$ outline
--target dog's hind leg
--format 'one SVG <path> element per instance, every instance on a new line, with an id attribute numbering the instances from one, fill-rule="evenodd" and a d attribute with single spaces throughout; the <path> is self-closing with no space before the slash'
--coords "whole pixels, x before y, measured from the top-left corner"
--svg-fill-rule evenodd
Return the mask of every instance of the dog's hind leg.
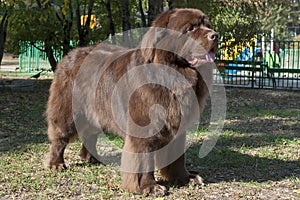
<path id="1" fill-rule="evenodd" d="M 45 163 L 45 166 L 48 168 L 54 169 L 63 170 L 67 168 L 64 161 L 64 152 L 69 140 L 68 138 L 59 137 L 51 138 L 49 137 L 49 138 L 51 142 L 50 150 L 48 154 L 47 159 Z M 49 133 L 49 129 L 51 128 L 48 128 L 48 135 L 50 136 Z M 63 135 L 58 133 L 58 134 L 55 135 Z"/>
<path id="2" fill-rule="evenodd" d="M 71 129 L 68 131 L 62 131 L 62 129 L 55 127 L 51 124 L 49 124 L 48 127 L 48 135 L 49 139 L 51 142 L 50 150 L 47 157 L 45 164 L 46 167 L 52 169 L 63 170 L 67 168 L 64 161 L 64 152 L 66 147 L 68 143 L 72 141 L 74 137 L 78 136 L 77 135 L 76 131 Z"/>
<path id="3" fill-rule="evenodd" d="M 98 136 L 97 134 L 90 134 L 88 138 L 84 139 L 80 138 L 83 140 L 82 147 L 80 153 L 81 158 L 85 161 L 94 164 L 101 163 L 99 160 L 99 158 L 96 147 Z"/>

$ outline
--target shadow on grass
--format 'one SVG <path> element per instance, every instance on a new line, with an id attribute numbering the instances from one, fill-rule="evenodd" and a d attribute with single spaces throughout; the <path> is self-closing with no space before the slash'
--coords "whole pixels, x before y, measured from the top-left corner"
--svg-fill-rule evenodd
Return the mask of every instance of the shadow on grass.
<path id="1" fill-rule="evenodd" d="M 4 88 L 0 89 L 0 152 L 20 150 L 25 149 L 29 146 L 47 141 L 46 128 L 46 123 L 44 115 L 47 100 L 48 96 L 48 91 L 50 84 L 51 80 L 27 80 L 23 80 L 23 83 L 27 81 L 33 84 L 34 90 L 24 90 L 24 88 L 21 90 L 17 90 L 9 88 Z"/>
<path id="2" fill-rule="evenodd" d="M 226 181 L 256 182 L 273 181 L 280 180 L 291 177 L 300 177 L 300 162 L 299 158 L 300 154 L 299 144 L 300 132 L 300 109 L 300 95 L 299 91 L 256 90 L 240 88 L 227 88 L 227 114 L 224 132 L 220 137 L 215 148 L 205 157 L 201 159 L 198 156 L 201 144 L 193 144 L 187 152 L 187 159 L 189 168 L 194 171 L 197 171 L 207 182 L 212 183 Z M 209 105 L 203 114 L 204 122 L 210 122 L 204 118 L 210 117 Z M 243 149 L 248 153 L 243 153 L 238 149 Z M 292 144 L 293 148 L 286 144 Z M 202 124 L 207 126 L 207 123 Z"/>
<path id="3" fill-rule="evenodd" d="M 287 160 L 279 158 L 276 154 L 273 149 L 255 150 L 258 151 L 266 151 L 266 156 L 257 155 L 254 151 L 253 155 L 239 152 L 231 149 L 233 147 L 239 147 L 248 149 L 250 151 L 255 148 L 260 148 L 263 146 L 275 146 L 279 138 L 263 135 L 261 136 L 242 137 L 238 143 L 237 143 L 228 137 L 221 137 L 218 142 L 217 146 L 204 158 L 199 158 L 198 155 L 201 144 L 195 144 L 190 147 L 187 152 L 187 162 L 188 168 L 199 173 L 207 183 L 230 182 L 234 181 L 245 182 L 254 182 L 277 181 L 287 178 L 300 177 L 300 160 Z M 259 144 L 253 143 L 253 141 L 260 141 Z M 297 147 L 297 143 L 295 143 L 295 150 Z M 243 143 L 243 147 L 239 146 Z M 287 151 L 290 155 L 292 153 Z"/>
<path id="4" fill-rule="evenodd" d="M 291 117 L 283 117 L 279 115 L 274 114 L 270 118 L 266 117 L 252 117 L 248 119 L 240 120 L 234 120 L 226 125 L 225 129 L 229 130 L 233 130 L 237 132 L 245 133 L 249 134 L 256 133 L 262 133 L 267 135 L 280 134 L 291 134 L 300 137 L 300 123 L 297 122 L 300 120 L 300 113 L 298 117 L 289 116 Z"/>

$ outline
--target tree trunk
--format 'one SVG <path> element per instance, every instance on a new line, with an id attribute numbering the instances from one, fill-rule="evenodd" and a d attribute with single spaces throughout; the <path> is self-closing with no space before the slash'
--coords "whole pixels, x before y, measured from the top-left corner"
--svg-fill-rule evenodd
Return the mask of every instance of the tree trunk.
<path id="1" fill-rule="evenodd" d="M 174 6 L 175 1 L 174 3 L 175 0 L 168 0 L 168 6 L 170 10 L 174 9 L 175 5 Z"/>
<path id="2" fill-rule="evenodd" d="M 65 22 L 69 24 L 64 24 L 64 31 L 63 46 L 63 55 L 66 55 L 71 49 L 70 43 L 71 39 L 69 38 L 71 38 L 70 34 L 72 23 L 73 22 L 69 23 L 67 21 Z"/>
<path id="3" fill-rule="evenodd" d="M 142 27 L 146 27 L 147 26 L 146 22 L 146 18 L 144 12 L 142 4 L 142 0 L 139 0 L 139 7 L 141 16 L 142 26 Z"/>
<path id="4" fill-rule="evenodd" d="M 82 34 L 81 26 L 81 22 L 80 7 L 80 0 L 76 0 L 76 7 L 75 11 L 76 19 L 77 33 L 78 31 L 79 40 L 81 40 Z"/>
<path id="5" fill-rule="evenodd" d="M 104 1 L 102 2 L 105 6 L 107 11 L 107 15 L 109 23 L 109 25 L 110 35 L 112 39 L 112 43 L 115 44 L 116 44 L 115 37 L 115 26 L 113 20 L 111 6 L 111 0 L 107 0 L 105 3 Z"/>
<path id="6" fill-rule="evenodd" d="M 46 41 L 45 42 L 45 51 L 49 62 L 51 66 L 52 71 L 55 72 L 57 65 L 57 61 L 55 57 L 54 56 L 54 52 L 52 48 L 50 43 Z"/>
<path id="7" fill-rule="evenodd" d="M 124 46 L 129 47 L 130 47 L 130 41 L 129 39 L 130 35 L 129 31 L 131 28 L 130 20 L 130 16 L 128 0 L 122 0 L 122 24 L 123 34 L 123 38 Z"/>
<path id="8" fill-rule="evenodd" d="M 78 46 L 84 46 L 88 45 L 89 41 L 88 39 L 90 32 L 90 24 L 91 18 L 94 2 L 94 0 L 89 0 L 88 3 L 88 9 L 87 18 L 85 22 L 85 24 L 81 25 L 81 21 L 80 6 L 80 1 L 78 0 L 76 2 L 76 7 L 75 11 L 76 15 L 76 19 L 77 29 L 79 37 L 79 41 Z"/>
<path id="9" fill-rule="evenodd" d="M 163 11 L 163 1 L 161 0 L 148 0 L 148 8 L 149 6 L 148 15 L 148 26 L 152 26 L 151 25 L 156 16 Z"/>
<path id="10" fill-rule="evenodd" d="M 8 17 L 9 17 L 7 13 L 7 11 L 5 11 L 4 16 L 2 18 L 0 26 L 0 65 L 1 65 L 3 57 L 4 51 L 4 47 L 6 40 L 7 31 L 8 23 Z"/>
<path id="11" fill-rule="evenodd" d="M 62 42 L 63 40 L 62 47 L 63 45 L 62 52 L 63 50 L 63 55 L 66 55 L 71 49 L 70 43 L 71 39 L 71 31 L 73 24 L 72 19 L 68 19 L 66 15 L 62 12 L 61 11 L 62 18 L 60 15 L 56 10 L 56 17 L 61 24 L 63 28 L 63 37 Z M 71 2 L 69 6 L 70 11 L 69 15 L 72 16 L 73 16 L 72 6 Z"/>
<path id="12" fill-rule="evenodd" d="M 66 55 L 71 49 L 70 43 L 71 39 L 71 30 L 73 25 L 72 18 L 73 14 L 73 10 L 72 3 L 70 3 L 69 6 L 70 13 L 68 14 L 71 16 L 69 20 L 68 17 L 64 15 L 63 16 L 63 31 L 64 35 L 63 42 L 63 55 Z"/>

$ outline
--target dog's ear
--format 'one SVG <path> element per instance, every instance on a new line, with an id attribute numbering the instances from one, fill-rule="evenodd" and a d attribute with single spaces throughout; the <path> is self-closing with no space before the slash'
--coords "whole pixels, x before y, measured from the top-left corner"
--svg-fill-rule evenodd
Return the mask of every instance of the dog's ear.
<path id="1" fill-rule="evenodd" d="M 175 9 L 161 13 L 153 22 L 152 25 L 146 33 L 143 38 L 140 46 L 142 54 L 146 62 L 152 62 L 155 56 L 155 53 L 156 45 L 166 34 L 166 29 L 168 25 L 170 16 L 177 10 Z"/>
<path id="2" fill-rule="evenodd" d="M 162 13 L 158 15 L 154 21 L 153 20 L 152 27 L 156 27 L 167 28 L 169 21 L 171 15 L 177 11 L 177 9 L 171 9 L 173 10 L 169 10 Z"/>

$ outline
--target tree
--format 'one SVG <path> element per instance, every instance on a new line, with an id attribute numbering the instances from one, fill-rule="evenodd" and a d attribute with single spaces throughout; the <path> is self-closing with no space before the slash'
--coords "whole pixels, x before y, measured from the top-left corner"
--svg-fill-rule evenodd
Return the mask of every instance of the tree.
<path id="1" fill-rule="evenodd" d="M 141 15 L 141 23 L 142 27 L 146 27 L 147 26 L 146 22 L 146 18 L 143 8 L 143 4 L 142 0 L 139 0 L 138 4 L 139 2 L 139 11 Z"/>
<path id="2" fill-rule="evenodd" d="M 163 11 L 163 1 L 161 0 L 148 0 L 148 26 L 152 26 L 151 25 L 156 16 Z"/>
<path id="3" fill-rule="evenodd" d="M 275 33 L 274 39 L 281 40 L 287 39 L 289 36 L 287 31 L 288 17 L 291 11 L 291 9 L 292 1 L 284 1 L 286 2 L 278 1 L 273 1 L 266 3 L 262 6 L 258 16 L 259 23 L 261 24 L 260 29 L 261 33 L 265 33 L 264 34 L 269 40 L 271 36 L 271 29 L 273 29 Z"/>
<path id="4" fill-rule="evenodd" d="M 72 21 L 73 15 L 73 7 L 71 2 L 69 1 L 71 0 L 67 0 L 61 5 L 57 5 L 53 0 L 52 3 L 48 4 L 51 8 L 51 5 L 54 9 L 56 14 L 56 19 L 60 24 L 62 28 L 62 47 L 63 55 L 66 55 L 71 49 L 70 43 L 71 39 L 71 32 L 73 25 L 73 19 Z M 49 47 L 48 47 L 49 49 L 51 48 Z M 38 1 L 40 0 L 36 0 Z"/>
<path id="5" fill-rule="evenodd" d="M 234 38 L 236 43 L 247 41 L 254 37 L 259 31 L 259 22 L 257 19 L 257 6 L 255 5 L 255 1 L 246 1 L 248 0 L 240 1 L 235 0 L 227 2 L 226 1 L 219 3 L 220 9 L 216 16 L 212 20 L 212 21 L 216 28 L 216 31 L 222 36 L 224 41 Z"/>
<path id="6" fill-rule="evenodd" d="M 0 4 L 0 13 L 2 17 L 0 17 L 0 65 L 1 65 L 3 57 L 4 51 L 4 47 L 6 42 L 7 34 L 8 22 L 13 8 L 15 4 L 15 1 L 1 1 Z"/>
<path id="7" fill-rule="evenodd" d="M 101 1 L 101 2 L 105 7 L 107 12 L 107 16 L 109 24 L 109 32 L 108 36 L 110 35 L 112 39 L 112 43 L 114 44 L 116 43 L 115 38 L 115 32 L 116 34 L 115 25 L 113 19 L 111 5 L 111 0 L 107 0 L 105 1 Z"/>
<path id="8" fill-rule="evenodd" d="M 76 6 L 75 10 L 76 16 L 76 22 L 78 33 L 79 39 L 78 46 L 86 46 L 91 41 L 87 40 L 89 39 L 89 35 L 91 31 L 90 25 L 91 19 L 91 17 L 95 1 L 93 0 L 88 0 L 87 4 L 81 4 L 80 0 L 76 0 Z M 85 23 L 82 24 L 81 21 L 81 16 L 84 15 L 82 16 L 87 16 L 86 19 Z M 82 6 L 83 8 L 83 13 L 82 15 L 81 13 L 80 7 Z"/>
<path id="9" fill-rule="evenodd" d="M 170 10 L 174 8 L 175 4 L 175 0 L 167 0 L 168 4 L 168 6 Z"/>
<path id="10" fill-rule="evenodd" d="M 44 51 L 46 54 L 53 71 L 56 69 L 57 59 L 54 55 L 55 51 L 61 52 L 62 50 L 66 53 L 69 49 L 64 43 L 66 43 L 67 35 L 64 35 L 63 29 L 64 24 L 57 20 L 58 18 L 57 10 L 55 10 L 55 7 L 39 0 L 32 4 L 27 4 L 23 3 L 23 5 L 16 8 L 11 17 L 9 28 L 9 34 L 11 46 L 25 46 L 30 44 L 35 46 L 42 51 Z M 15 51 L 19 51 L 21 49 L 14 49 Z M 39 45 L 42 44 L 43 46 Z"/>
<path id="11" fill-rule="evenodd" d="M 25 4 L 24 1 L 22 5 L 18 7 L 13 14 L 9 27 L 10 50 L 14 50 L 17 54 L 19 50 L 15 48 L 15 47 L 20 45 L 20 41 L 23 46 L 28 44 L 33 45 L 37 48 L 46 53 L 48 59 L 53 71 L 55 70 L 59 57 L 55 57 L 59 54 L 66 55 L 73 47 L 71 45 L 71 41 L 78 41 L 78 46 L 86 46 L 90 41 L 91 30 L 90 25 L 91 17 L 94 6 L 94 1 L 92 0 L 80 2 L 79 0 L 74 1 L 70 0 L 34 0 L 36 1 Z M 86 21 L 82 22 L 82 16 L 87 16 Z M 43 46 L 39 46 L 42 42 Z M 10 48 L 14 47 L 14 49 Z"/>
<path id="12" fill-rule="evenodd" d="M 20 41 L 26 41 L 26 44 L 30 44 L 35 45 L 47 54 L 49 61 L 54 71 L 56 66 L 57 60 L 55 52 L 61 52 L 61 55 L 65 55 L 75 46 L 85 46 L 93 42 L 103 40 L 112 35 L 112 42 L 116 43 L 115 38 L 116 32 L 126 32 L 132 28 L 150 26 L 157 15 L 163 11 L 164 6 L 170 9 L 177 7 L 193 7 L 204 11 L 210 18 L 215 29 L 224 41 L 234 37 L 236 42 L 244 42 L 255 36 L 263 34 L 269 38 L 271 28 L 275 28 L 276 38 L 285 39 L 285 26 L 289 13 L 289 6 L 292 0 L 285 1 L 279 0 L 168 0 L 124 0 L 120 1 L 112 0 L 31 0 L 24 1 L 12 0 L 1 0 L 0 33 L 0 60 L 2 56 L 5 40 L 7 50 L 13 50 L 18 54 Z M 97 25 L 91 29 L 90 23 L 94 14 L 97 16 Z M 125 34 L 123 40 L 126 44 L 132 36 Z M 71 45 L 71 40 L 77 44 Z M 43 46 L 37 45 L 42 42 Z"/>
<path id="13" fill-rule="evenodd" d="M 130 35 L 128 31 L 131 29 L 130 19 L 129 4 L 128 0 L 122 0 L 122 22 L 123 38 L 124 45 L 129 47 L 130 43 L 129 41 L 130 41 L 129 39 Z"/>
<path id="14" fill-rule="evenodd" d="M 43 2 L 40 0 L 36 0 L 36 1 L 40 10 L 46 9 L 55 10 L 55 14 L 56 18 L 53 18 L 60 24 L 61 30 L 61 40 L 62 41 L 57 44 L 61 44 L 62 50 L 62 54 L 63 56 L 67 54 L 72 48 L 70 44 L 71 38 L 71 31 L 73 23 L 72 21 L 73 13 L 72 3 L 68 0 L 64 1 L 65 2 L 61 5 L 57 5 L 53 0 L 51 3 L 49 1 Z M 50 39 L 44 40 L 44 49 L 40 49 L 40 50 L 45 52 L 48 58 L 48 59 L 53 71 L 55 71 L 57 63 L 58 62 L 54 55 L 55 50 L 59 50 L 59 47 L 53 48 L 54 44 L 54 42 L 58 42 L 55 39 L 50 36 Z M 34 43 L 30 43 L 33 44 L 34 46 Z"/>
<path id="15" fill-rule="evenodd" d="M 1 20 L 0 27 L 0 66 L 3 58 L 4 49 L 4 46 L 6 39 L 8 23 L 8 17 L 9 19 L 8 12 L 7 10 L 6 10 L 5 9 L 4 14 Z"/>
<path id="16" fill-rule="evenodd" d="M 286 36 L 285 32 L 289 10 L 292 0 L 285 1 L 279 0 L 213 0 L 209 1 L 205 0 L 182 0 L 184 1 L 175 0 L 175 5 L 178 7 L 193 7 L 204 11 L 210 18 L 214 28 L 225 41 L 234 38 L 236 43 L 244 42 L 258 35 L 263 35 L 270 36 L 271 27 L 275 27 L 277 34 L 277 39 L 284 39 Z"/>

